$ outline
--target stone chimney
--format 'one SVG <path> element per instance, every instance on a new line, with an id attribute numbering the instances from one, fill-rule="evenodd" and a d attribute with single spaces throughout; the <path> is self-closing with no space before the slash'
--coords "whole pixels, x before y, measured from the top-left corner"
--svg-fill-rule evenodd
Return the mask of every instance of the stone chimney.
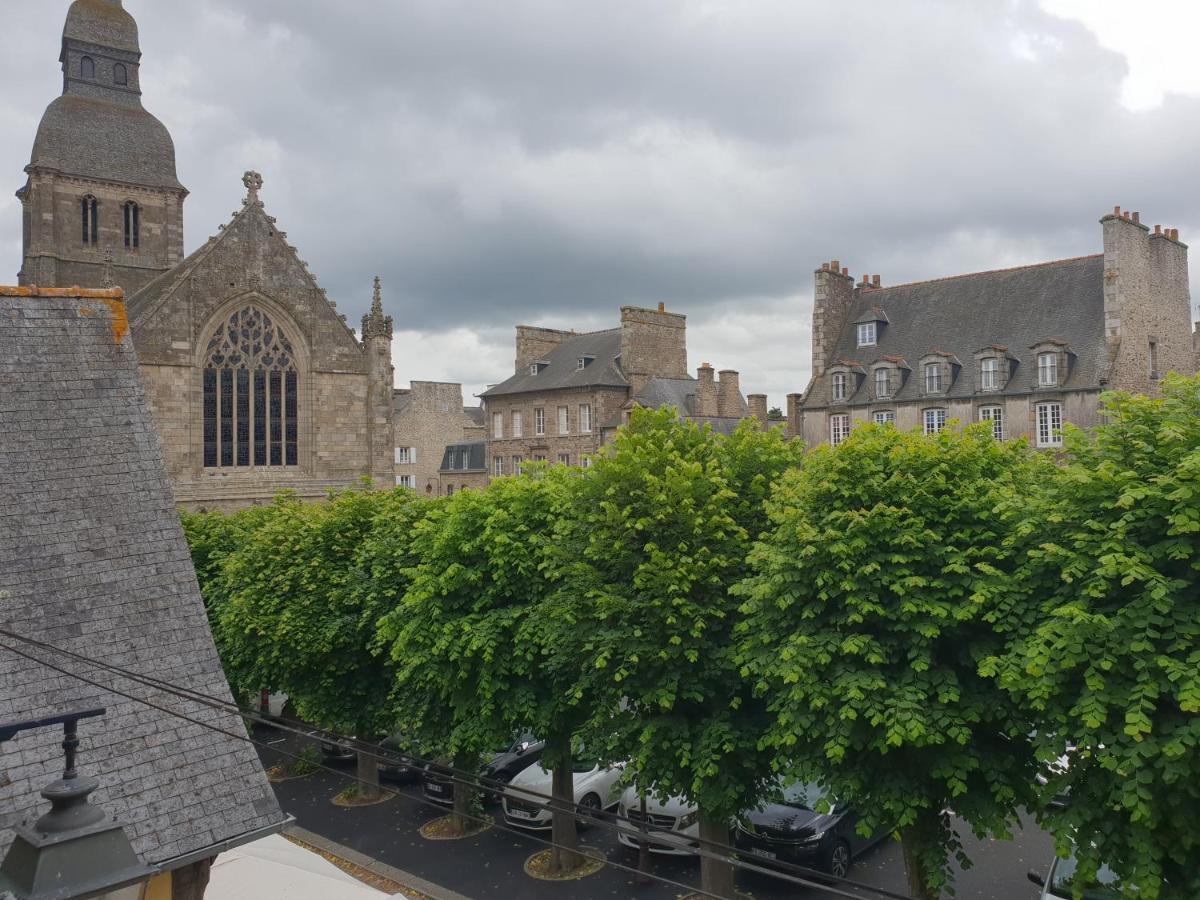
<path id="1" fill-rule="evenodd" d="M 797 438 L 803 434 L 802 421 L 802 405 L 804 397 L 803 393 L 789 393 L 786 398 L 787 434 L 789 438 Z"/>
<path id="2" fill-rule="evenodd" d="M 573 332 L 532 326 L 518 325 L 516 329 L 516 349 L 515 372 L 519 374 L 526 370 L 532 362 L 545 358 L 562 342 L 573 335 Z"/>
<path id="3" fill-rule="evenodd" d="M 748 408 L 750 416 L 757 420 L 763 430 L 767 430 L 769 426 L 768 415 L 768 399 L 766 394 L 752 394 L 747 396 Z"/>
<path id="4" fill-rule="evenodd" d="M 704 362 L 697 371 L 697 399 L 696 416 L 709 418 L 717 416 L 718 404 L 717 387 L 715 379 L 715 371 L 709 362 Z"/>
<path id="5" fill-rule="evenodd" d="M 745 415 L 745 409 L 740 390 L 740 377 L 738 372 L 733 370 L 720 370 L 717 388 L 718 394 L 718 408 L 717 415 L 721 417 L 739 418 Z"/>
<path id="6" fill-rule="evenodd" d="M 1157 378 L 1171 371 L 1187 374 L 1195 373 L 1196 355 L 1193 346 L 1190 292 L 1188 277 L 1187 245 L 1180 242 L 1177 229 L 1155 226 L 1153 233 L 1140 220 L 1140 214 L 1116 208 L 1102 219 L 1104 255 L 1104 325 L 1109 361 L 1109 388 L 1154 395 L 1160 390 Z"/>
<path id="7" fill-rule="evenodd" d="M 681 314 L 666 312 L 664 304 L 655 310 L 631 307 L 621 307 L 621 370 L 631 385 L 633 396 L 637 395 L 651 377 L 685 379 L 689 377 L 686 346 L 686 317 Z"/>
<path id="8" fill-rule="evenodd" d="M 812 370 L 814 377 L 820 377 L 830 362 L 834 346 L 852 307 L 854 296 L 854 281 L 836 260 L 822 265 L 815 272 L 815 282 L 812 333 Z"/>

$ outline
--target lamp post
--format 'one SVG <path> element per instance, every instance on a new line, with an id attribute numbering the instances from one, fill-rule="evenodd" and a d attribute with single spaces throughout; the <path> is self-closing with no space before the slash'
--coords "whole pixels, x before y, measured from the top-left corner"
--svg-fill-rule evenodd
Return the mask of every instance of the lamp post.
<path id="1" fill-rule="evenodd" d="M 105 709 L 93 709 L 0 726 L 0 745 L 24 731 L 63 725 L 65 765 L 63 776 L 40 791 L 52 808 L 32 825 L 17 825 L 14 840 L 0 868 L 0 900 L 11 896 L 19 900 L 76 900 L 93 897 L 149 879 L 159 870 L 139 860 L 121 824 L 101 809 L 88 803 L 88 797 L 99 785 L 98 779 L 77 774 L 78 721 L 104 715 Z"/>

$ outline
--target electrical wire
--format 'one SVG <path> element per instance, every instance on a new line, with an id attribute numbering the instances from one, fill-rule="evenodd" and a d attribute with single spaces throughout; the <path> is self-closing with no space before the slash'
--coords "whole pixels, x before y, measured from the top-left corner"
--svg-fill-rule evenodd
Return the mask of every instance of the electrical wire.
<path id="1" fill-rule="evenodd" d="M 1 628 L 0 635 L 106 670 L 148 687 L 311 740 L 314 736 L 347 746 L 383 760 L 410 766 L 432 765 L 449 780 L 473 788 L 504 789 L 505 783 L 464 773 L 447 766 L 411 756 L 402 756 L 359 739 L 321 730 L 305 730 L 240 709 L 235 703 L 90 658 L 81 654 Z M 830 876 L 781 861 L 769 868 L 699 846 L 698 854 L 748 871 L 852 900 L 863 900 L 862 895 L 845 893 L 825 883 L 817 883 L 802 877 L 808 873 L 828 880 Z M 76 674 L 9 646 L 4 647 L 11 652 L 65 675 L 225 735 L 294 759 L 300 759 L 299 755 L 271 747 L 246 736 L 233 733 Z M 678 838 L 679 833 L 650 826 L 632 833 L 631 828 L 607 821 L 614 814 L 584 808 L 576 802 L 563 801 L 531 791 L 521 792 L 576 811 L 609 830 L 643 839 L 656 834 Z M 845 879 L 833 878 L 836 882 L 894 900 L 910 900 L 909 896 Z M 528 837 L 547 846 L 556 847 L 555 843 L 488 819 L 463 815 L 478 822 L 494 825 L 504 831 Z M 313 765 L 361 784 L 376 785 L 324 764 Z M 653 878 L 690 890 L 689 886 L 652 874 Z M 435 802 L 422 797 L 411 798 L 434 808 L 441 808 Z M 615 868 L 646 874 L 611 861 Z M 705 840 L 709 844 L 728 852 L 728 846 Z M 797 872 L 780 871 L 784 867 Z"/>

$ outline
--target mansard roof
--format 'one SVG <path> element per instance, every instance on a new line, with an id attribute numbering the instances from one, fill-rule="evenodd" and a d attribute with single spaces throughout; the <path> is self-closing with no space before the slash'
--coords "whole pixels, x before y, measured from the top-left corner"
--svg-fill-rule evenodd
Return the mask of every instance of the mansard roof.
<path id="1" fill-rule="evenodd" d="M 857 347 L 854 322 L 877 307 L 887 309 L 888 325 L 879 332 L 872 359 L 901 358 L 913 363 L 935 353 L 972 363 L 982 348 L 996 347 L 998 356 L 1014 356 L 1003 348 L 1028 348 L 1053 338 L 1065 341 L 1076 355 L 1063 389 L 1101 389 L 1108 363 L 1104 329 L 1103 256 L 1098 254 L 1002 270 L 977 273 L 875 289 L 857 289 L 853 305 L 829 355 L 829 359 L 852 359 L 864 351 Z M 1029 351 L 1015 350 L 1017 362 L 1000 395 L 1027 394 L 1035 390 L 1036 366 Z M 966 364 L 941 398 L 969 398 L 977 395 L 978 371 Z M 804 401 L 805 409 L 829 406 L 829 380 L 819 373 Z M 909 377 L 889 403 L 921 399 L 920 377 Z M 850 405 L 873 403 L 866 383 L 849 400 Z"/>
<path id="2" fill-rule="evenodd" d="M 628 382 L 622 372 L 618 361 L 621 344 L 621 328 L 573 335 L 555 346 L 542 360 L 546 365 L 534 376 L 526 368 L 505 381 L 485 391 L 481 396 L 487 398 L 524 393 L 538 393 L 554 389 L 600 387 L 628 387 Z M 577 366 L 580 357 L 593 357 L 593 361 L 581 369 Z"/>
<path id="3" fill-rule="evenodd" d="M 486 450 L 486 440 L 476 440 L 446 445 L 439 471 L 443 473 L 487 473 Z M 462 455 L 465 451 L 469 464 L 465 467 L 461 466 Z"/>
<path id="4" fill-rule="evenodd" d="M 233 700 L 215 648 L 170 487 L 155 426 L 146 403 L 120 291 L 0 289 L 0 476 L 0 621 L 13 632 L 104 664 L 151 676 L 230 704 Z M 107 708 L 107 716 L 81 722 L 79 769 L 101 781 L 94 801 L 124 824 L 136 851 L 148 862 L 168 865 L 187 854 L 207 855 L 278 829 L 285 821 L 251 744 L 239 716 L 162 694 L 92 666 L 5 640 L 6 644 L 106 686 L 90 685 L 0 648 L 0 712 L 6 722 L 17 722 L 72 709 Z M 13 782 L 3 788 L 0 806 L 0 858 L 8 850 L 14 823 L 32 819 L 48 808 L 39 791 L 62 774 L 61 733 L 42 728 L 4 745 L 3 767 Z M 208 728 L 116 694 L 117 689 L 212 726 Z"/>

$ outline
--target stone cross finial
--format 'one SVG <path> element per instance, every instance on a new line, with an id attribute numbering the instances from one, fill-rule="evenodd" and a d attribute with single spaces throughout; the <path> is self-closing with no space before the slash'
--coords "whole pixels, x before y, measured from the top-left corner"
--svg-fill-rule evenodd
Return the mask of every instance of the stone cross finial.
<path id="1" fill-rule="evenodd" d="M 363 317 L 361 335 L 363 340 L 375 337 L 384 337 L 390 340 L 393 335 L 393 321 L 391 317 L 383 315 L 381 278 L 377 275 L 374 279 L 374 287 L 373 298 L 369 314 Z"/>
<path id="2" fill-rule="evenodd" d="M 115 287 L 115 274 L 113 265 L 114 255 L 111 246 L 105 249 L 103 256 L 102 287 L 108 289 Z"/>
<path id="3" fill-rule="evenodd" d="M 374 286 L 373 299 L 371 309 L 371 314 L 377 316 L 383 316 L 381 289 L 381 278 L 375 275 L 374 282 Z"/>
<path id="4" fill-rule="evenodd" d="M 263 187 L 263 177 L 257 172 L 252 170 L 245 172 L 242 180 L 247 192 L 246 202 L 258 202 L 258 191 Z"/>

